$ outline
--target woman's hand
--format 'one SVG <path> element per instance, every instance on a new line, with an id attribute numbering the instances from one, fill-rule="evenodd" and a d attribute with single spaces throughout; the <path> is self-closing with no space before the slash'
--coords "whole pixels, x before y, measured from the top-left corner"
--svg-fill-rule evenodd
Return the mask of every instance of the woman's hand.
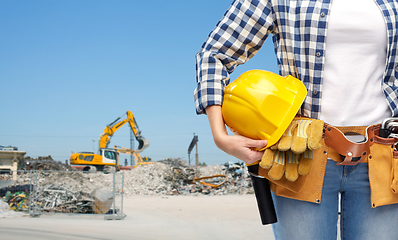
<path id="1" fill-rule="evenodd" d="M 255 140 L 239 135 L 228 135 L 225 124 L 223 119 L 221 110 L 221 106 L 217 105 L 213 105 L 206 108 L 206 112 L 208 117 L 214 141 L 216 146 L 228 154 L 233 156 L 243 161 L 248 165 L 252 164 L 261 159 L 264 151 L 258 151 L 254 149 L 261 149 L 267 145 L 267 140 Z"/>

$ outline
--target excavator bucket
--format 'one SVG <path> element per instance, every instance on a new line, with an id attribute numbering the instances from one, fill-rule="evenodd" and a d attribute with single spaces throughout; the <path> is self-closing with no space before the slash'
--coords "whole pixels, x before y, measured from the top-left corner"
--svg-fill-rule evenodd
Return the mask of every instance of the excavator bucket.
<path id="1" fill-rule="evenodd" d="M 149 140 L 143 137 L 138 138 L 137 140 L 139 144 L 138 149 L 137 147 L 136 152 L 140 153 L 141 152 L 150 145 L 150 144 Z"/>

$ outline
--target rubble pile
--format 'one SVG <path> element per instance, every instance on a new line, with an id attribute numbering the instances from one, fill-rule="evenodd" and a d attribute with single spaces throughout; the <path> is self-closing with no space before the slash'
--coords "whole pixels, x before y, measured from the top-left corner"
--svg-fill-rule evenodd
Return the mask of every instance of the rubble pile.
<path id="1" fill-rule="evenodd" d="M 39 210 L 45 212 L 52 212 L 75 213 L 92 213 L 93 199 L 88 192 L 80 191 L 75 192 L 61 185 L 51 184 L 43 188 L 39 188 L 35 197 L 38 204 Z"/>
<path id="2" fill-rule="evenodd" d="M 86 213 L 106 213 L 110 207 L 99 206 L 97 202 L 110 203 L 109 195 L 113 197 L 113 188 L 117 196 L 122 193 L 126 196 L 137 195 L 216 195 L 239 194 L 254 194 L 251 181 L 247 173 L 244 163 L 235 163 L 229 162 L 225 164 L 195 167 L 188 166 L 184 160 L 169 158 L 146 165 L 142 165 L 127 171 L 120 171 L 115 174 L 109 174 L 102 172 L 85 172 L 65 169 L 63 165 L 49 159 L 37 159 L 37 165 L 42 169 L 52 169 L 48 171 L 19 171 L 17 181 L 11 186 L 0 189 L 0 196 L 12 211 L 26 211 L 32 204 L 41 212 Z M 104 193 L 108 193 L 107 198 L 102 200 Z M 29 199 L 34 199 L 30 204 Z"/>
<path id="3" fill-rule="evenodd" d="M 115 187 L 116 194 L 120 194 L 123 188 L 124 195 L 166 195 L 189 194 L 206 194 L 215 195 L 238 194 L 251 194 L 253 191 L 250 177 L 246 175 L 246 170 L 243 163 L 235 163 L 229 162 L 222 165 L 214 165 L 195 167 L 189 167 L 186 162 L 178 158 L 169 158 L 146 165 L 142 165 L 127 171 L 116 172 L 115 183 L 113 187 L 113 174 L 106 174 L 102 172 L 88 173 L 84 173 L 80 171 L 45 171 L 36 173 L 37 185 L 44 188 L 50 185 L 59 187 L 70 193 L 76 193 L 80 192 L 89 193 L 95 189 L 100 188 L 105 188 L 111 190 Z M 18 175 L 18 179 L 16 184 L 27 184 L 31 183 L 31 177 L 29 172 Z M 122 184 L 122 173 L 124 179 Z"/>
<path id="4" fill-rule="evenodd" d="M 20 186 L 31 183 L 34 189 L 34 193 L 31 191 L 35 206 L 40 212 L 52 212 L 75 213 L 93 213 L 94 210 L 95 200 L 93 193 L 97 190 L 105 187 L 108 189 L 112 190 L 113 185 L 111 180 L 112 174 L 105 174 L 101 172 L 95 173 L 85 173 L 77 171 L 42 171 L 38 172 L 20 172 L 15 186 Z M 121 192 L 121 185 L 117 191 Z M 3 202 L 7 199 L 3 198 Z"/>
<path id="5" fill-rule="evenodd" d="M 165 194 L 169 189 L 169 185 L 165 179 L 166 175 L 170 169 L 166 164 L 158 162 L 154 162 L 153 164 L 145 165 L 140 166 L 135 168 L 130 171 L 124 171 L 124 194 L 129 195 L 139 194 L 142 195 L 148 195 Z"/>
<path id="6" fill-rule="evenodd" d="M 32 158 L 28 156 L 25 157 L 20 159 L 18 165 L 19 170 L 49 170 L 68 171 L 72 171 L 73 169 L 67 164 L 61 163 L 63 162 L 55 161 L 50 155 L 48 156 L 40 156 L 37 158 Z"/>
<path id="7" fill-rule="evenodd" d="M 166 159 L 149 165 L 141 166 L 125 173 L 124 188 L 124 193 L 127 195 L 141 194 L 142 195 L 171 195 L 184 194 L 182 195 L 192 194 L 196 195 L 201 194 L 217 195 L 236 194 L 250 194 L 254 193 L 253 191 L 250 177 L 245 174 L 244 164 L 236 163 L 229 163 L 222 165 L 215 165 L 196 167 L 189 167 L 185 162 L 180 159 Z M 211 177 L 200 181 L 195 180 L 202 177 Z M 216 186 L 221 183 L 223 183 L 217 187 L 208 186 L 211 185 Z"/>
<path id="8" fill-rule="evenodd" d="M 20 171 L 14 186 L 1 189 L 3 200 L 16 210 L 26 210 L 28 202 L 26 200 L 30 190 L 20 192 L 16 191 L 9 191 L 12 187 L 34 186 L 34 202 L 38 204 L 40 211 L 47 212 L 92 213 L 95 208 L 95 198 L 92 194 L 99 189 L 110 191 L 115 190 L 115 194 L 119 195 L 123 192 L 125 196 L 138 195 L 203 195 L 254 194 L 250 177 L 247 175 L 244 163 L 235 163 L 229 162 L 225 164 L 195 167 L 189 167 L 184 160 L 171 158 L 149 164 L 138 166 L 128 171 L 118 171 L 115 175 L 101 172 L 64 171 L 60 170 L 54 171 L 54 166 L 63 166 L 54 164 L 55 160 L 43 159 L 39 160 L 43 169 L 53 169 L 49 171 Z"/>

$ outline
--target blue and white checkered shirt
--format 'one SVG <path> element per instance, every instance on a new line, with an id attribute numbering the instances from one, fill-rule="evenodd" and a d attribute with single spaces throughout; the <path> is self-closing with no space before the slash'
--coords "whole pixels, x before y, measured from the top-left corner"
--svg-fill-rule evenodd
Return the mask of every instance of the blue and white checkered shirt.
<path id="1" fill-rule="evenodd" d="M 325 60 L 324 54 L 327 30 L 327 24 L 332 0 L 235 0 L 211 33 L 196 56 L 197 63 L 197 87 L 194 93 L 197 114 L 204 113 L 205 107 L 213 105 L 222 105 L 224 89 L 230 79 L 229 75 L 239 65 L 244 63 L 254 56 L 261 47 L 269 34 L 272 34 L 279 70 L 279 74 L 283 76 L 290 75 L 297 77 L 304 83 L 308 91 L 307 97 L 301 108 L 301 114 L 309 117 L 320 118 L 321 105 L 323 70 Z M 397 32 L 398 24 L 398 2 L 394 0 L 375 0 L 384 16 L 388 32 L 388 42 L 386 66 L 381 87 L 394 116 L 398 116 L 397 100 L 398 90 L 398 61 L 397 52 L 398 36 Z"/>

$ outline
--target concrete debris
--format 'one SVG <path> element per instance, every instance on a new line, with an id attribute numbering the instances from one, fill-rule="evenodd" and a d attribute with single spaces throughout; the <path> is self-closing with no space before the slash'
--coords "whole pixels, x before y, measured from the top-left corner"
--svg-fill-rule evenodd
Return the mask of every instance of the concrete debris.
<path id="1" fill-rule="evenodd" d="M 182 159 L 164 159 L 166 160 L 154 162 L 154 164 L 139 167 L 125 173 L 125 182 L 124 193 L 128 195 L 140 194 L 143 195 L 175 195 L 179 194 L 186 195 L 190 194 L 197 195 L 201 194 L 212 195 L 241 194 L 254 194 L 250 178 L 246 173 L 245 165 L 242 163 L 228 163 L 221 165 L 214 165 L 197 167 L 189 167 Z M 195 178 L 208 177 L 218 175 L 225 175 L 225 177 L 215 177 L 202 180 L 208 183 L 216 185 L 225 180 L 225 182 L 216 188 L 199 183 Z"/>
<path id="2" fill-rule="evenodd" d="M 0 193 L 7 191 L 7 195 L 3 197 L 3 201 L 6 200 L 7 196 L 22 186 L 30 186 L 26 183 L 31 183 L 35 187 L 34 192 L 31 197 L 32 201 L 30 207 L 34 208 L 39 212 L 51 212 L 74 213 L 95 213 L 94 208 L 99 207 L 94 204 L 96 201 L 96 196 L 90 193 L 98 184 L 91 184 L 93 181 L 90 175 L 82 172 L 73 172 L 53 171 L 31 172 L 23 171 L 18 174 L 16 186 L 11 186 L 1 189 Z M 20 210 L 26 210 L 29 208 L 27 207 Z M 101 178 L 99 175 L 97 178 Z"/>
<path id="3" fill-rule="evenodd" d="M 254 194 L 250 177 L 243 162 L 234 163 L 230 162 L 220 165 L 214 165 L 195 167 L 189 167 L 184 160 L 177 158 L 168 158 L 149 165 L 143 165 L 132 169 L 128 171 L 120 171 L 116 173 L 115 182 L 115 193 L 119 195 L 122 191 L 122 173 L 124 176 L 123 191 L 125 195 L 172 195 L 181 194 L 185 195 L 190 194 L 196 195 L 201 194 L 217 195 L 236 194 Z M 38 178 L 39 186 L 44 185 L 57 184 L 67 189 L 71 192 L 80 192 L 91 193 L 94 189 L 103 188 L 113 190 L 113 174 L 105 174 L 101 172 L 89 173 L 84 173 L 80 171 L 63 172 L 43 171 Z M 24 174 L 18 174 L 17 184 L 28 184 L 30 180 L 29 172 Z M 222 184 L 216 188 L 211 186 Z M 210 183 L 206 185 L 200 182 Z M 196 182 L 195 179 L 202 179 Z"/>
<path id="4" fill-rule="evenodd" d="M 251 181 L 244 163 L 235 163 L 229 162 L 225 164 L 194 167 L 190 167 L 180 158 L 170 158 L 148 165 L 144 165 L 128 170 L 116 172 L 115 176 L 101 172 L 93 172 L 85 173 L 81 171 L 42 171 L 38 172 L 20 171 L 16 183 L 10 187 L 23 186 L 31 184 L 35 185 L 35 193 L 32 199 L 41 212 L 88 213 L 106 213 L 110 210 L 113 199 L 113 188 L 115 188 L 115 194 L 119 195 L 123 192 L 124 196 L 139 195 L 215 195 L 240 194 L 254 194 Z M 43 159 L 39 161 L 43 169 L 52 169 L 56 168 L 53 160 Z M 22 195 L 18 198 L 23 199 Z"/>
<path id="5" fill-rule="evenodd" d="M 43 212 L 52 212 L 75 213 L 93 213 L 93 199 L 88 193 L 81 191 L 75 192 L 61 185 L 51 184 L 42 188 L 38 188 L 36 198 L 34 199 L 38 204 L 39 210 Z"/>
<path id="6" fill-rule="evenodd" d="M 20 159 L 18 165 L 18 170 L 48 170 L 69 171 L 73 171 L 74 169 L 70 166 L 59 161 L 55 161 L 50 155 L 48 156 L 40 156 L 37 158 L 32 158 L 28 156 Z"/>

